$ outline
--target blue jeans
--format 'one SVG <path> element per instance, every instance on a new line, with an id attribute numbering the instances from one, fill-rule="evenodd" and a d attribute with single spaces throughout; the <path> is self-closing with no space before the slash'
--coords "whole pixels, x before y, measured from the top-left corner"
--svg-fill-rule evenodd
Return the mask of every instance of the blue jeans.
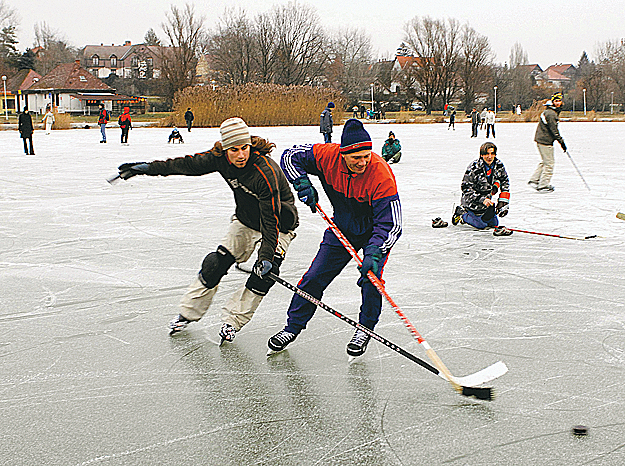
<path id="1" fill-rule="evenodd" d="M 324 142 L 327 143 L 331 143 L 331 133 L 323 133 L 324 137 Z"/>
<path id="2" fill-rule="evenodd" d="M 311 265 L 298 284 L 298 287 L 321 301 L 324 291 L 336 277 L 352 259 L 349 253 L 331 230 L 327 229 L 324 234 L 323 240 L 316 256 Z M 362 302 L 359 315 L 359 323 L 368 328 L 373 330 L 379 319 L 382 303 L 382 297 L 374 286 L 368 279 L 361 279 L 357 282 L 361 287 L 361 294 Z M 294 295 L 287 312 L 287 323 L 285 330 L 298 335 L 306 326 L 315 313 L 316 306 L 298 295 Z M 357 241 L 351 241 L 352 245 L 358 250 L 365 246 L 370 238 L 366 237 Z M 388 252 L 380 261 L 381 266 L 377 275 L 381 280 L 384 265 L 388 256 Z"/>
<path id="3" fill-rule="evenodd" d="M 491 209 L 488 209 L 484 214 L 480 215 L 475 214 L 473 211 L 468 211 L 462 215 L 463 220 L 468 224 L 478 229 L 483 229 L 487 227 L 494 227 L 498 226 L 498 219 L 496 215 L 494 215 L 494 209 L 491 205 Z"/>
<path id="4" fill-rule="evenodd" d="M 106 123 L 101 123 L 100 126 L 102 137 L 102 141 L 106 141 L 106 134 L 105 130 L 106 126 Z"/>

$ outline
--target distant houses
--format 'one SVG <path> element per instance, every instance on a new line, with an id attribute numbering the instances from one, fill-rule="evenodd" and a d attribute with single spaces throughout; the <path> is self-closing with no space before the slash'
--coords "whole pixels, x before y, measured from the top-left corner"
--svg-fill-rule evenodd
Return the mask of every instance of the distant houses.
<path id="1" fill-rule="evenodd" d="M 80 64 L 94 76 L 100 78 L 106 78 L 113 74 L 121 78 L 129 78 L 148 79 L 160 77 L 163 56 L 167 53 L 168 47 L 139 44 L 133 45 L 129 40 L 122 45 L 87 45 L 81 50 Z"/>

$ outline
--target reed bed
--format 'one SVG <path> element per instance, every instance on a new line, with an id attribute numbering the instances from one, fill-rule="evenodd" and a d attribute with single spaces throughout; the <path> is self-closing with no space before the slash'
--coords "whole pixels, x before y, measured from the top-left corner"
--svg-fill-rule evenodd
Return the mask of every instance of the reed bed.
<path id="1" fill-rule="evenodd" d="M 343 107 L 343 100 L 338 90 L 305 86 L 285 86 L 281 85 L 248 83 L 244 85 L 213 88 L 206 86 L 188 87 L 177 93 L 174 99 L 174 113 L 162 121 L 162 126 L 185 126 L 184 113 L 189 107 L 194 114 L 193 126 L 206 127 L 215 127 L 220 125 L 225 119 L 236 116 L 243 118 L 249 126 L 289 126 L 318 125 L 321 113 L 329 101 L 334 101 L 337 110 Z"/>

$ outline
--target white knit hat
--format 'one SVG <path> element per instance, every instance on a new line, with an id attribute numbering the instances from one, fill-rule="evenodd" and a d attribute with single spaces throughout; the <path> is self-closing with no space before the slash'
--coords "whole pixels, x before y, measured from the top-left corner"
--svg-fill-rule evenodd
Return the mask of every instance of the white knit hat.
<path id="1" fill-rule="evenodd" d="M 251 139 L 248 126 L 246 125 L 245 121 L 237 117 L 226 119 L 221 125 L 220 128 L 222 147 L 225 150 L 240 145 L 251 144 Z"/>

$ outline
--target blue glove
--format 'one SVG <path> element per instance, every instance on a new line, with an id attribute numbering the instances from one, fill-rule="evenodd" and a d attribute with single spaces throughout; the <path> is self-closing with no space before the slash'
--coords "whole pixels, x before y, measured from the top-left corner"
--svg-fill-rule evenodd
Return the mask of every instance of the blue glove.
<path id="1" fill-rule="evenodd" d="M 149 169 L 149 164 L 142 162 L 137 162 L 135 163 L 127 163 L 123 164 L 118 167 L 119 173 L 121 178 L 125 180 L 133 176 L 141 174 L 146 174 Z"/>
<path id="2" fill-rule="evenodd" d="M 311 210 L 314 214 L 316 211 L 316 205 L 319 199 L 317 191 L 311 183 L 309 179 L 306 175 L 303 175 L 293 181 L 293 186 L 297 191 L 299 199 L 311 208 Z"/>
<path id="3" fill-rule="evenodd" d="M 257 275 L 261 279 L 272 270 L 273 266 L 273 262 L 266 260 L 258 260 L 254 266 L 253 269 L 253 273 Z"/>
<path id="4" fill-rule="evenodd" d="M 364 250 L 364 257 L 360 269 L 361 275 L 363 278 L 367 276 L 368 271 L 371 270 L 376 276 L 380 268 L 380 262 L 382 259 L 383 255 L 379 247 L 374 245 L 367 245 Z"/>

